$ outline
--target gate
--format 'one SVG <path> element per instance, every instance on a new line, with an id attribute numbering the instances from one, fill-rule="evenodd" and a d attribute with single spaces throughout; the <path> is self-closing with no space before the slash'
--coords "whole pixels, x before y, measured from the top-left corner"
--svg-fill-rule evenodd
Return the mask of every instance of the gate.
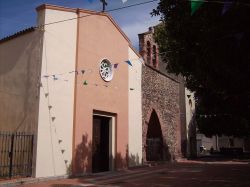
<path id="1" fill-rule="evenodd" d="M 34 135 L 29 135 L 21 132 L 13 134 L 14 133 L 4 132 L 0 132 L 0 178 L 24 177 L 30 177 L 32 174 L 32 169 L 33 147 L 33 141 Z"/>
<path id="2" fill-rule="evenodd" d="M 147 161 L 161 161 L 162 159 L 162 148 L 163 150 L 162 142 L 160 138 L 148 138 L 147 141 L 146 153 L 146 157 Z"/>

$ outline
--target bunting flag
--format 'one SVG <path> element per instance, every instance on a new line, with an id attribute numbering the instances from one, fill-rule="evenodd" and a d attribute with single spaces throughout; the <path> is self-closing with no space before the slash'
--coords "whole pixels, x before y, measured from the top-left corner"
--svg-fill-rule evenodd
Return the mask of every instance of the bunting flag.
<path id="1" fill-rule="evenodd" d="M 119 67 L 117 66 L 120 64 L 117 63 L 113 65 L 115 69 Z"/>
<path id="2" fill-rule="evenodd" d="M 123 3 L 126 3 L 128 1 L 126 0 L 122 0 Z"/>
<path id="3" fill-rule="evenodd" d="M 55 121 L 56 117 L 52 117 L 51 120 L 52 118 L 52 122 Z"/>
<path id="4" fill-rule="evenodd" d="M 129 65 L 132 66 L 132 62 L 131 64 L 130 60 L 126 60 L 125 62 Z"/>
<path id="5" fill-rule="evenodd" d="M 191 0 L 191 15 L 193 15 L 201 6 L 204 2 L 204 0 Z"/>
<path id="6" fill-rule="evenodd" d="M 54 80 L 58 80 L 58 78 L 54 75 L 52 75 L 53 79 Z"/>
<path id="7" fill-rule="evenodd" d="M 86 79 L 83 83 L 83 85 L 88 85 L 87 81 Z"/>
<path id="8" fill-rule="evenodd" d="M 222 15 L 224 15 L 231 7 L 233 3 L 232 0 L 225 0 L 222 10 Z"/>
<path id="9" fill-rule="evenodd" d="M 80 72 L 82 76 L 83 75 L 87 73 L 93 73 L 93 70 L 91 69 L 82 69 L 80 70 L 76 70 L 68 71 L 63 73 L 59 73 L 49 74 L 41 76 L 43 78 L 47 78 L 45 79 L 51 78 L 55 81 L 56 80 L 69 81 L 68 79 L 63 78 L 63 75 L 70 74 L 76 73 L 74 74 L 79 75 Z M 144 58 L 137 58 L 135 59 L 123 61 L 126 62 L 128 65 L 133 66 L 132 64 L 132 60 L 139 60 L 144 66 L 145 64 L 145 63 L 143 59 Z M 112 65 L 114 69 L 117 69 L 119 64 L 121 63 L 116 63 Z"/>

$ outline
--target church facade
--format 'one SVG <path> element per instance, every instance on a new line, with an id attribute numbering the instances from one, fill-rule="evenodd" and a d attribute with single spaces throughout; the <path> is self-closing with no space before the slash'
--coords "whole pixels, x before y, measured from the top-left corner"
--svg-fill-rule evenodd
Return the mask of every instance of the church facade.
<path id="1" fill-rule="evenodd" d="M 15 133 L 20 132 L 34 135 L 32 162 L 32 176 L 39 177 L 70 175 L 82 175 L 87 173 L 117 170 L 142 164 L 142 141 L 141 136 L 142 132 L 141 121 L 142 116 L 141 103 L 141 66 L 140 56 L 132 46 L 129 40 L 110 15 L 87 10 L 66 8 L 52 5 L 42 5 L 37 8 L 38 16 L 38 27 L 27 29 L 16 34 L 2 39 L 0 44 L 1 54 L 1 67 L 0 88 L 6 92 L 0 92 L 0 98 L 2 103 L 1 110 L 0 131 Z M 71 21 L 59 22 L 66 19 Z"/>
<path id="2" fill-rule="evenodd" d="M 175 160 L 183 155 L 182 143 L 187 140 L 182 135 L 184 131 L 182 127 L 182 110 L 179 79 L 161 72 L 157 46 L 152 44 L 147 48 L 146 34 L 140 35 L 140 54 L 133 48 L 128 38 L 109 14 L 87 10 L 68 8 L 51 5 L 42 5 L 37 8 L 38 18 L 37 27 L 30 28 L 0 40 L 0 54 L 1 58 L 0 79 L 0 96 L 1 103 L 0 110 L 0 132 L 32 134 L 33 139 L 32 144 L 31 154 L 28 158 L 31 164 L 31 177 L 44 177 L 74 175 L 82 175 L 89 173 L 118 170 L 143 164 L 147 162 L 156 161 Z M 16 170 L 22 171 L 22 163 Z M 27 161 L 21 160 L 23 164 Z M 144 58 L 145 65 L 142 64 Z"/>

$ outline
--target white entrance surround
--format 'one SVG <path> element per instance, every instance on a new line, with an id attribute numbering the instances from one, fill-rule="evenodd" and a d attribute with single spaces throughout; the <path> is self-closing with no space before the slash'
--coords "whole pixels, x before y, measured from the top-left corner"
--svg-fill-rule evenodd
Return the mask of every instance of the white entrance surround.
<path id="1" fill-rule="evenodd" d="M 98 111 L 94 111 L 93 114 L 93 116 L 101 116 L 105 117 L 110 118 L 109 125 L 109 169 L 110 171 L 114 171 L 115 169 L 115 156 L 116 148 L 115 150 L 116 144 L 116 133 L 115 135 L 116 129 L 116 116 L 114 115 L 103 112 Z"/>

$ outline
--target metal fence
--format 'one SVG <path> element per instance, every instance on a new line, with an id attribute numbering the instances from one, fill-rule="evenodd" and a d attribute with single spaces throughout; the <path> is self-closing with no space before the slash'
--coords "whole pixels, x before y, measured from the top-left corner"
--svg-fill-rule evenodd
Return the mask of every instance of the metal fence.
<path id="1" fill-rule="evenodd" d="M 0 132 L 0 178 L 24 177 L 30 177 L 32 174 L 32 167 L 33 147 L 33 143 L 34 135 L 26 134 L 21 132 L 15 133 L 4 132 Z"/>

